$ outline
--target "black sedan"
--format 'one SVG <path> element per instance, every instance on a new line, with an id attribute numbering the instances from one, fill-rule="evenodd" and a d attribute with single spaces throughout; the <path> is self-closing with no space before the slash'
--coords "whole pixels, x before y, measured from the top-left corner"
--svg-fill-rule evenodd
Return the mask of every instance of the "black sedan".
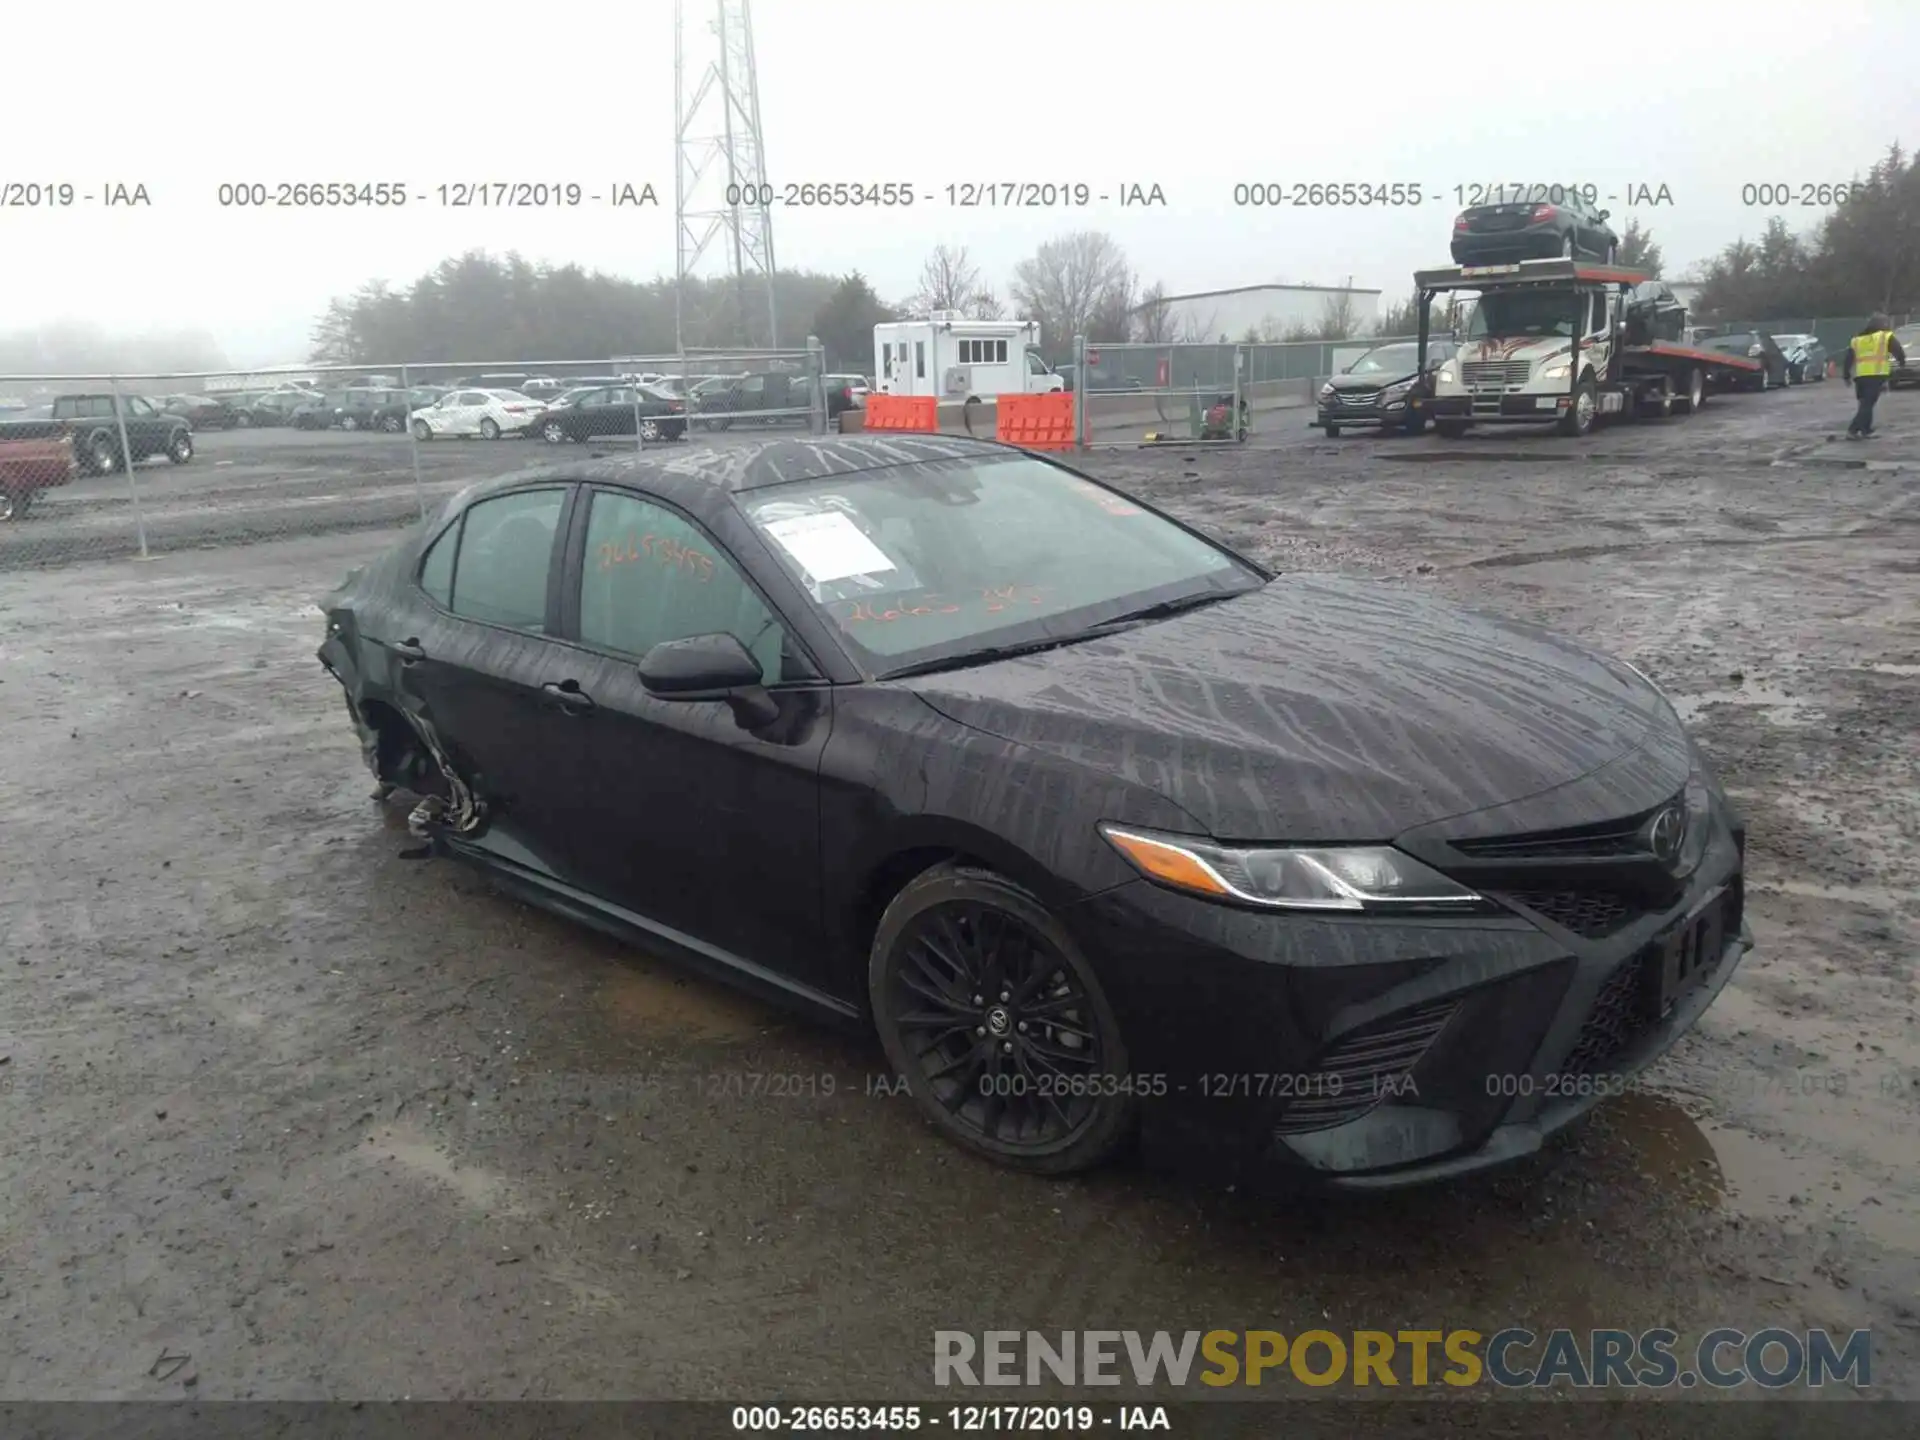
<path id="1" fill-rule="evenodd" d="M 1497 264 L 1544 258 L 1577 258 L 1612 264 L 1617 258 L 1619 237 L 1608 223 L 1610 212 L 1599 209 L 1575 192 L 1565 190 L 1548 203 L 1517 202 L 1471 206 L 1459 214 L 1454 224 L 1450 255 L 1456 265 Z"/>
<path id="2" fill-rule="evenodd" d="M 929 1122 L 977 1154 L 1051 1174 L 1092 1166 L 1139 1133 L 1151 1152 L 1220 1172 L 1373 1189 L 1463 1173 L 1531 1152 L 1668 1048 L 1705 1010 L 1750 945 L 1742 913 L 1744 828 L 1663 694 L 1636 670 L 1534 627 L 1465 613 L 1420 592 L 1313 574 L 1275 576 L 1178 522 L 1049 458 L 952 436 L 810 438 L 568 465 L 482 482 L 326 599 L 321 661 L 340 684 L 381 795 L 411 792 L 413 831 L 535 901 L 824 1018 L 873 1030 Z"/>
<path id="3" fill-rule="evenodd" d="M 1344 428 L 1381 428 L 1417 434 L 1424 429 L 1424 416 L 1408 407 L 1408 393 L 1421 371 L 1418 342 L 1394 342 L 1369 349 L 1320 387 L 1315 422 L 1331 438 L 1337 438 Z M 1450 340 L 1429 341 L 1427 367 L 1438 366 L 1451 356 L 1455 347 Z"/>
<path id="4" fill-rule="evenodd" d="M 1789 363 L 1786 355 L 1771 335 L 1760 332 L 1741 332 L 1707 339 L 1702 342 L 1702 348 L 1760 361 L 1762 367 L 1750 377 L 1742 377 L 1726 383 L 1737 388 L 1762 392 L 1787 385 L 1789 381 Z"/>
<path id="5" fill-rule="evenodd" d="M 685 439 L 687 429 L 685 401 L 646 384 L 613 386 L 572 395 L 565 403 L 549 407 L 532 422 L 528 429 L 552 444 L 589 442 L 604 438 L 639 436 L 642 440 Z"/>

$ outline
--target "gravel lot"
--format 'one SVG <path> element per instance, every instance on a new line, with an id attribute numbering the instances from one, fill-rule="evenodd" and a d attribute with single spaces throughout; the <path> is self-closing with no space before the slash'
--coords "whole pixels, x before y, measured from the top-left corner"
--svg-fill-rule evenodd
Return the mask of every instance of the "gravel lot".
<path id="1" fill-rule="evenodd" d="M 1559 627 L 1637 663 L 1679 698 L 1752 824 L 1749 909 L 1759 945 L 1700 1027 L 1633 1093 L 1521 1167 L 1470 1182 L 1373 1200 L 1276 1205 L 1123 1166 L 1073 1184 L 1020 1178 L 971 1162 L 923 1129 L 905 1098 L 869 1093 L 882 1057 L 502 897 L 452 862 L 412 860 L 402 813 L 375 806 L 336 688 L 316 664 L 317 596 L 418 509 L 405 443 L 372 436 L 212 435 L 193 466 L 140 471 L 154 560 L 31 566 L 127 549 L 126 477 L 73 485 L 0 537 L 0 806 L 11 842 L 0 934 L 0 1398 L 929 1398 L 935 1328 L 1551 1327 L 1873 1326 L 1875 1390 L 1920 1399 L 1920 1062 L 1914 970 L 1920 887 L 1920 396 L 1889 395 L 1872 445 L 1835 444 L 1851 401 L 1831 385 L 1717 400 L 1698 417 L 1569 440 L 1528 435 L 1331 442 L 1292 422 L 1243 450 L 1103 450 L 1085 464 L 1283 568 L 1359 571 Z M 428 493 L 550 455 L 544 445 L 443 445 L 421 451 Z M 148 1374 L 162 1350 L 192 1358 L 165 1381 Z"/>

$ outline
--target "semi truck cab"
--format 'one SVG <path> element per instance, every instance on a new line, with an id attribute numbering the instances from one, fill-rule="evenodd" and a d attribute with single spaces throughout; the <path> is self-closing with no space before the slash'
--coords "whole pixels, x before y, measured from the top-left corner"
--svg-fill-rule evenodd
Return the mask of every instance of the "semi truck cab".
<path id="1" fill-rule="evenodd" d="M 1434 380 L 1434 399 L 1464 400 L 1468 419 L 1515 417 L 1556 419 L 1573 388 L 1574 340 L 1578 335 L 1580 373 L 1600 379 L 1608 374 L 1618 327 L 1620 296 L 1618 289 L 1561 288 L 1495 290 L 1481 295 L 1454 355 L 1439 367 Z"/>

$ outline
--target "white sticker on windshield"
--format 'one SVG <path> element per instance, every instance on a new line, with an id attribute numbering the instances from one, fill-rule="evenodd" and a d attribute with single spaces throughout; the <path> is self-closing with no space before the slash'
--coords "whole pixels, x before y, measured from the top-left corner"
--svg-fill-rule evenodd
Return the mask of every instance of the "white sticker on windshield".
<path id="1" fill-rule="evenodd" d="M 817 585 L 854 577 L 894 571 L 897 565 L 847 516 L 833 511 L 786 518 L 766 524 L 765 530 L 794 558 Z"/>

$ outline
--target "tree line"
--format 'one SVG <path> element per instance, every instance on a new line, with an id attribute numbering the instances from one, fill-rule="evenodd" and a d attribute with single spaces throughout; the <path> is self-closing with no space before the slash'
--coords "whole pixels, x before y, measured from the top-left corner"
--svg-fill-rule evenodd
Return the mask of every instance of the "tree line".
<path id="1" fill-rule="evenodd" d="M 1162 283 L 1144 283 L 1121 246 L 1103 231 L 1079 230 L 1046 241 L 1015 267 L 1003 288 L 990 283 L 964 247 L 941 244 L 926 258 L 913 294 L 890 301 L 877 294 L 864 275 L 787 271 L 776 275 L 770 315 L 764 280 L 689 278 L 681 290 L 671 277 L 640 281 L 574 266 L 538 266 L 513 253 L 499 258 L 479 250 L 451 259 L 402 288 L 378 281 L 330 304 L 313 334 L 315 362 L 352 365 L 392 362 L 537 361 L 674 353 L 678 343 L 701 348 L 791 346 L 817 335 L 833 368 L 868 368 L 874 324 L 948 309 L 981 319 L 1013 315 L 1038 321 L 1048 351 L 1063 358 L 1075 335 L 1105 343 L 1258 343 L 1409 334 L 1416 328 L 1417 296 L 1410 295 L 1367 322 L 1344 290 L 1330 294 L 1317 316 L 1225 335 L 1191 303 L 1177 305 Z M 1847 315 L 1875 309 L 1910 310 L 1920 303 L 1920 169 L 1895 145 L 1806 234 L 1795 234 L 1780 216 L 1768 220 L 1757 241 L 1740 237 L 1682 277 L 1699 283 L 1696 319 Z M 1620 264 L 1661 276 L 1666 261 L 1651 232 L 1630 217 L 1621 235 Z"/>

